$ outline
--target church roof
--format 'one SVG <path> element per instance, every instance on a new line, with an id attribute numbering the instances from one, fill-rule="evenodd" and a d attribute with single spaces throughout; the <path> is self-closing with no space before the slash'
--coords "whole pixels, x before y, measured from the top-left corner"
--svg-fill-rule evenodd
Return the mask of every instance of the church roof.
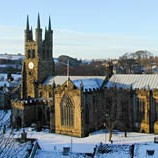
<path id="1" fill-rule="evenodd" d="M 85 92 L 86 90 L 88 91 L 96 89 L 100 89 L 105 79 L 105 76 L 69 76 L 70 79 L 74 84 L 77 88 L 81 88 L 80 87 L 81 82 L 82 84 Z M 49 77 L 48 77 L 46 81 L 42 84 L 48 85 L 52 85 L 53 84 L 53 80 L 54 81 L 56 85 L 61 85 L 68 79 L 67 76 L 51 76 Z"/>
<path id="2" fill-rule="evenodd" d="M 150 88 L 151 90 L 154 89 L 158 89 L 158 74 L 116 74 L 114 75 L 113 75 L 105 86 L 108 88 L 113 87 L 119 88 L 128 89 L 130 88 L 135 89 L 146 89 Z"/>

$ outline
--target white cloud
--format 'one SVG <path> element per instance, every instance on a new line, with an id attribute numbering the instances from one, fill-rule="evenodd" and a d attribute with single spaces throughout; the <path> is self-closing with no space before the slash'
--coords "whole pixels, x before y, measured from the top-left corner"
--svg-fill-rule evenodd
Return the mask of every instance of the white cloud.
<path id="1" fill-rule="evenodd" d="M 157 40 L 153 40 L 148 37 L 144 37 L 123 35 L 112 35 L 96 34 L 84 33 L 67 30 L 61 30 L 55 29 L 54 32 L 54 56 L 64 55 L 68 55 L 74 57 L 85 59 L 100 58 L 115 58 L 120 56 L 124 53 L 127 52 L 131 52 L 142 49 L 147 50 L 153 53 L 157 53 L 158 48 L 157 44 L 158 42 Z M 24 29 L 19 27 L 4 26 L 0 26 L 0 53 L 23 53 L 24 51 Z"/>
<path id="2" fill-rule="evenodd" d="M 58 54 L 68 54 L 68 55 L 80 58 L 115 58 L 121 56 L 123 53 L 136 51 L 141 49 L 150 51 L 155 53 L 158 49 L 157 45 L 158 41 L 154 41 L 146 37 L 135 36 L 121 35 L 113 35 L 95 34 L 81 33 L 72 31 L 62 30 L 55 30 L 55 42 L 54 40 L 55 46 L 55 55 Z"/>

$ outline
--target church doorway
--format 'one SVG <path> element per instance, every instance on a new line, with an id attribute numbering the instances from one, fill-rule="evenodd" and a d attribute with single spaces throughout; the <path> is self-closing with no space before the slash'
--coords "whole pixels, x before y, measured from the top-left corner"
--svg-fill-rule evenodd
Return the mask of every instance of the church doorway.
<path id="1" fill-rule="evenodd" d="M 17 127 L 18 128 L 22 127 L 22 121 L 20 116 L 19 115 L 16 119 L 16 123 Z"/>
<path id="2" fill-rule="evenodd" d="M 42 122 L 43 118 L 42 109 L 41 107 L 38 107 L 37 115 L 38 117 L 38 121 Z"/>
<path id="3" fill-rule="evenodd" d="M 42 108 L 40 107 L 38 107 L 37 112 L 37 116 L 36 129 L 37 131 L 41 131 L 42 130 L 43 122 L 43 117 Z"/>

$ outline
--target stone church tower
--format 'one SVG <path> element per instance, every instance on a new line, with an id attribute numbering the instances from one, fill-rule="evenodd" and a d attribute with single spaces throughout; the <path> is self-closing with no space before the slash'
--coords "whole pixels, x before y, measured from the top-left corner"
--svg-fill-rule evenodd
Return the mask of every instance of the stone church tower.
<path id="1" fill-rule="evenodd" d="M 29 126 L 33 123 L 37 123 L 37 127 L 42 127 L 42 125 L 46 125 L 49 126 L 50 122 L 50 108 L 51 110 L 53 105 L 52 100 L 52 85 L 48 86 L 44 85 L 43 82 L 48 78 L 51 76 L 54 76 L 54 72 L 53 49 L 53 32 L 51 28 L 51 21 L 49 16 L 49 19 L 48 28 L 45 29 L 45 36 L 43 40 L 42 37 L 42 30 L 40 24 L 40 16 L 38 15 L 37 23 L 37 27 L 35 31 L 35 39 L 33 39 L 33 32 L 29 25 L 29 18 L 27 15 L 27 20 L 25 32 L 25 56 L 22 68 L 22 72 L 21 93 L 21 98 L 18 98 L 18 100 L 12 100 L 12 124 L 13 128 L 16 128 Z M 53 121 L 53 116 L 52 119 Z"/>
<path id="2" fill-rule="evenodd" d="M 39 96 L 38 91 L 38 85 L 42 83 L 47 77 L 54 75 L 54 70 L 53 51 L 53 32 L 51 28 L 51 21 L 49 16 L 49 21 L 48 28 L 45 29 L 45 38 L 46 39 L 42 40 L 42 30 L 40 24 L 40 17 L 38 14 L 37 26 L 35 36 L 36 34 L 35 40 L 33 40 L 33 36 L 32 27 L 30 30 L 29 22 L 29 18 L 27 15 L 27 20 L 25 32 L 25 59 L 23 63 L 22 72 L 22 81 L 21 98 L 23 99 L 32 98 L 36 98 Z"/>

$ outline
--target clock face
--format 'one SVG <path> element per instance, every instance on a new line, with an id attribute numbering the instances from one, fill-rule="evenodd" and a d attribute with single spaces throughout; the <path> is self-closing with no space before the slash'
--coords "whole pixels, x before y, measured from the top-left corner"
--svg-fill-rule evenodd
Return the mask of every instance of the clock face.
<path id="1" fill-rule="evenodd" d="M 34 63 L 33 62 L 29 62 L 28 67 L 30 68 L 28 69 L 33 69 L 34 67 Z"/>

